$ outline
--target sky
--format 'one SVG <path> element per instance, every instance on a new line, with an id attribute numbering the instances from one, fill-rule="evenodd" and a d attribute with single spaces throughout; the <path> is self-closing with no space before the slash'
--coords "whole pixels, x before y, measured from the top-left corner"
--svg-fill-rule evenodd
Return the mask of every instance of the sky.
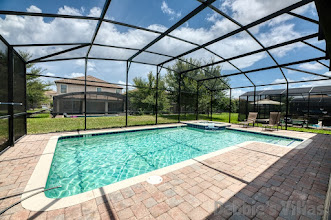
<path id="1" fill-rule="evenodd" d="M 57 43 L 90 42 L 92 38 L 97 22 L 85 20 L 20 16 L 10 16 L 0 15 L 0 33 L 10 44 L 47 43 Z M 163 32 L 201 4 L 196 0 L 157 0 L 112 0 L 105 18 Z M 91 16 L 96 17 L 100 15 L 104 4 L 104 0 L 69 0 L 1 0 L 0 5 L 1 10 L 9 10 Z M 239 28 L 235 24 L 206 7 L 206 9 L 186 22 L 170 34 L 179 37 L 196 44 L 203 44 Z M 282 15 L 249 29 L 265 47 L 317 32 L 319 26 L 289 15 Z M 265 0 L 216 0 L 213 5 L 243 25 L 248 24 L 271 13 L 298 2 L 294 0 L 283 1 Z M 159 35 L 157 34 L 103 22 L 95 42 L 97 43 L 136 48 L 141 49 Z M 227 58 L 262 48 L 245 32 L 239 33 L 207 47 L 223 58 Z M 88 74 L 110 82 L 119 83 L 125 83 L 126 63 L 122 62 L 88 60 Z M 302 43 L 297 43 L 269 51 L 280 64 L 311 58 L 324 56 L 323 53 Z M 44 74 L 50 76 L 75 77 L 84 75 L 84 60 L 73 60 L 71 61 L 41 63 L 35 65 L 44 69 Z M 164 38 L 152 46 L 147 50 L 165 54 L 169 56 L 176 56 L 197 46 L 168 37 Z M 242 70 L 248 70 L 276 64 L 265 51 L 251 56 L 231 61 Z M 137 51 L 118 49 L 93 46 L 89 57 L 127 59 Z M 256 85 L 284 82 L 284 78 L 278 68 L 266 71 L 256 72 L 247 74 Z M 66 49 L 71 46 L 59 46 L 57 47 L 27 47 L 15 49 L 27 51 L 35 58 Z M 136 76 L 145 78 L 151 70 L 155 75 L 156 66 L 132 64 L 129 73 L 129 84 Z M 204 63 L 221 60 L 221 59 L 203 48 L 185 56 L 185 58 L 195 58 Z M 300 69 L 331 76 L 327 68 L 316 62 L 292 66 Z M 148 53 L 143 53 L 134 59 L 136 61 L 158 64 L 170 58 Z M 286 77 L 291 81 L 318 79 L 319 77 L 290 70 L 284 70 Z M 304 16 L 318 20 L 314 2 L 293 11 Z M 252 85 L 244 75 L 229 77 L 231 87 L 247 86 Z M 85 56 L 87 47 L 71 52 L 53 57 L 58 58 Z M 291 84 L 291 87 L 316 86 L 330 84 L 329 80 L 299 84 Z M 221 63 L 221 74 L 227 74 L 238 72 L 234 67 L 227 63 Z M 318 41 L 316 37 L 308 42 L 325 50 L 325 41 Z M 237 89 L 232 91 L 235 98 L 249 89 Z M 284 87 L 284 85 L 262 87 L 258 89 L 275 89 Z M 163 70 L 160 74 L 164 75 L 167 71 Z M 174 64 L 170 61 L 169 67 Z"/>

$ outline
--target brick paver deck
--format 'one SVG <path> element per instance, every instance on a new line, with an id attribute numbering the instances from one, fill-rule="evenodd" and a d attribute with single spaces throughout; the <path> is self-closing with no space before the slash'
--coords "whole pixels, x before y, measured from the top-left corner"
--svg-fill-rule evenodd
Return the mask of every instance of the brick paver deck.
<path id="1" fill-rule="evenodd" d="M 184 168 L 174 171 L 163 176 L 164 181 L 158 185 L 153 185 L 143 182 L 110 194 L 71 207 L 45 212 L 32 212 L 18 205 L 1 215 L 0 219 L 141 219 L 263 219 L 318 219 L 322 216 L 331 167 L 331 135 L 315 135 L 304 133 L 285 131 L 273 132 L 275 133 L 293 135 L 299 137 L 310 137 L 312 141 L 305 149 L 290 149 L 259 143 L 236 149 Z M 50 137 L 56 134 L 46 134 L 44 135 L 28 135 L 13 147 L 0 156 L 0 198 L 18 193 L 22 193 Z M 0 210 L 19 200 L 21 196 L 0 200 Z M 248 128 L 253 130 L 258 128 Z"/>

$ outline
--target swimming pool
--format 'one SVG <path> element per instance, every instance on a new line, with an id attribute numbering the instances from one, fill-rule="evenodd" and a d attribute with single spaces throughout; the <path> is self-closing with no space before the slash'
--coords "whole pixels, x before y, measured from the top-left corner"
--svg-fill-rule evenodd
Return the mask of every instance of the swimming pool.
<path id="1" fill-rule="evenodd" d="M 178 127 L 174 128 L 168 128 L 148 130 L 143 130 L 132 132 L 122 132 L 107 134 L 100 134 L 81 136 L 77 137 L 73 136 L 59 139 L 56 148 L 46 184 L 46 188 L 60 185 L 63 187 L 45 192 L 45 195 L 50 198 L 61 198 L 82 193 L 136 176 L 209 153 L 248 141 L 257 141 L 276 144 L 286 146 L 290 146 L 302 141 L 301 140 L 276 136 L 273 136 L 227 129 L 216 131 L 209 131 L 187 127 Z"/>

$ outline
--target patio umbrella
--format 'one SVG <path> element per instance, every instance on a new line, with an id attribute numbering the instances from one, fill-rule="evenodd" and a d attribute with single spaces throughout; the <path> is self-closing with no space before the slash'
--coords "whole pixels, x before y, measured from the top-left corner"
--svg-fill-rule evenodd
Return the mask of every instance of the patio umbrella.
<path id="1" fill-rule="evenodd" d="M 259 100 L 255 102 L 256 104 L 261 105 L 281 105 L 281 104 L 280 102 L 267 99 L 261 99 L 263 100 Z M 250 102 L 250 104 L 254 104 L 254 102 Z"/>
<path id="2" fill-rule="evenodd" d="M 263 100 L 259 100 L 255 102 L 257 105 L 277 105 L 281 106 L 281 103 L 277 101 L 275 101 L 268 99 L 261 99 Z M 264 118 L 266 113 L 266 108 L 264 108 Z M 250 102 L 250 104 L 254 104 L 254 102 Z"/>

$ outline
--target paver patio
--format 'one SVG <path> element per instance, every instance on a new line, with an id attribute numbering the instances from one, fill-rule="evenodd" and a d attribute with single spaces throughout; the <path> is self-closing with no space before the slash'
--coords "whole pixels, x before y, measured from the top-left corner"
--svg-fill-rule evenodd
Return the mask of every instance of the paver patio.
<path id="1" fill-rule="evenodd" d="M 62 209 L 44 212 L 32 212 L 18 205 L 4 213 L 0 219 L 141 219 L 238 219 L 320 219 L 323 212 L 331 168 L 331 135 L 302 133 L 290 131 L 274 131 L 275 134 L 284 134 L 299 137 L 310 138 L 312 142 L 302 149 L 293 149 L 262 143 L 255 143 L 230 151 L 195 164 L 169 173 L 163 176 L 164 181 L 158 185 L 153 185 L 143 182 L 110 194 L 73 206 Z M 58 134 L 27 135 L 14 146 L 0 156 L 0 198 L 18 193 L 22 193 L 50 137 Z M 0 200 L 0 210 L 19 200 L 20 196 Z M 248 130 L 262 130 L 259 128 L 248 128 Z"/>

